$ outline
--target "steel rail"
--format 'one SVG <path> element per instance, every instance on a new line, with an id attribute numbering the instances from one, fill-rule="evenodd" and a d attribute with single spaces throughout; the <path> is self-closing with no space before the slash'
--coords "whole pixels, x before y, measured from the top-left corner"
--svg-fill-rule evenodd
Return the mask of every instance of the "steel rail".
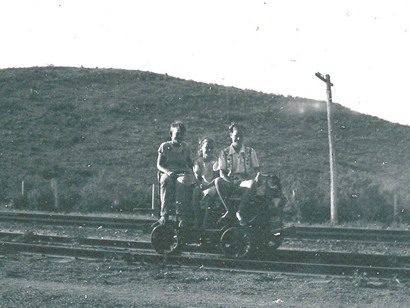
<path id="1" fill-rule="evenodd" d="M 51 214 L 41 213 L 19 212 L 10 212 L 4 211 L 0 213 L 0 221 L 31 223 L 37 222 L 39 223 L 55 225 L 93 226 L 101 226 L 107 228 L 116 228 L 143 229 L 148 227 L 157 220 L 153 219 L 143 218 L 108 217 L 100 216 L 71 215 L 50 213 Z"/>
<path id="2" fill-rule="evenodd" d="M 393 277 L 410 278 L 410 256 L 374 255 L 333 252 L 304 251 L 292 250 L 276 250 L 254 259 L 229 259 L 215 253 L 204 252 L 204 249 L 193 246 L 189 246 L 185 253 L 179 256 L 160 256 L 153 252 L 148 242 L 142 242 L 94 239 L 82 239 L 15 233 L 0 234 L 3 239 L 0 243 L 0 253 L 20 252 L 106 259 L 123 259 L 129 262 L 164 262 L 172 264 L 207 267 L 215 267 L 228 270 L 233 269 L 274 272 L 335 275 L 348 276 L 364 274 L 384 278 Z"/>
<path id="3" fill-rule="evenodd" d="M 0 221 L 31 223 L 39 223 L 53 225 L 90 226 L 95 226 L 107 228 L 113 228 L 141 230 L 148 234 L 151 230 L 151 225 L 157 220 L 145 217 L 141 218 L 109 217 L 97 216 L 72 215 L 49 213 L 51 214 L 24 212 L 1 211 L 0 214 Z M 410 230 L 394 230 L 354 228 L 330 227 L 298 226 L 285 227 L 285 238 L 308 239 L 326 239 L 347 240 L 369 242 L 399 242 L 403 243 L 410 242 Z"/>
<path id="4" fill-rule="evenodd" d="M 382 242 L 380 241 L 391 242 L 410 242 L 410 231 L 406 230 L 387 230 L 375 229 L 353 228 L 331 227 L 318 227 L 296 226 L 286 228 L 286 237 L 305 239 L 331 239 L 348 240 L 369 241 Z"/>
<path id="5" fill-rule="evenodd" d="M 83 237 L 58 236 L 54 235 L 41 235 L 32 233 L 10 232 L 0 232 L 0 240 L 4 241 L 23 242 L 54 244 L 80 245 L 87 246 L 96 246 L 105 247 L 122 248 L 145 249 L 152 249 L 150 242 L 136 241 L 127 240 L 111 239 L 107 239 L 88 237 L 87 238 Z"/>

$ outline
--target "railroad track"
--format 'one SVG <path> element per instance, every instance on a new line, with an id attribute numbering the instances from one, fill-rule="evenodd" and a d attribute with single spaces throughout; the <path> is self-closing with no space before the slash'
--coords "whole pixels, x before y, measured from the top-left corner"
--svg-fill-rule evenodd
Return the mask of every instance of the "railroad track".
<path id="1" fill-rule="evenodd" d="M 287 237 L 295 238 L 316 239 L 328 239 L 347 240 L 371 242 L 410 242 L 410 231 L 402 230 L 388 230 L 374 229 L 352 228 L 330 227 L 318 227 L 296 226 L 287 228 Z"/>
<path id="2" fill-rule="evenodd" d="M 187 246 L 183 254 L 176 256 L 160 256 L 153 251 L 149 242 L 144 242 L 124 240 L 111 240 L 95 238 L 81 238 L 62 236 L 39 235 L 32 233 L 0 232 L 0 253 L 4 254 L 17 253 L 30 253 L 46 255 L 54 255 L 91 258 L 114 259 L 122 259 L 128 262 L 141 262 L 174 264 L 179 265 L 228 270 L 233 270 L 313 274 L 348 276 L 364 275 L 382 278 L 410 278 L 410 256 L 375 255 L 352 253 L 279 249 L 271 251 L 254 259 L 230 259 L 221 256 L 215 247 L 209 247 Z"/>
<path id="3" fill-rule="evenodd" d="M 151 211 L 148 208 L 141 211 L 146 215 L 142 215 L 138 218 L 109 217 L 77 215 L 71 215 L 48 213 L 13 212 L 9 211 L 0 212 L 0 221 L 28 223 L 38 223 L 50 225 L 59 225 L 82 226 L 112 228 L 124 229 L 141 230 L 145 233 L 151 232 L 151 226 L 156 220 L 146 213 Z M 373 229 L 351 228 L 329 227 L 290 226 L 285 228 L 285 234 L 286 238 L 304 239 L 328 239 L 345 240 L 369 242 L 398 242 L 403 243 L 410 242 L 410 231 L 402 230 L 389 230 Z"/>
<path id="4" fill-rule="evenodd" d="M 50 225 L 61 225 L 98 227 L 111 228 L 145 230 L 150 228 L 151 224 L 157 220 L 153 218 L 149 218 L 150 214 L 141 215 L 140 218 L 109 217 L 99 216 L 77 215 L 73 215 L 50 213 L 13 212 L 4 211 L 0 213 L 0 221 L 28 223 L 38 223 Z"/>

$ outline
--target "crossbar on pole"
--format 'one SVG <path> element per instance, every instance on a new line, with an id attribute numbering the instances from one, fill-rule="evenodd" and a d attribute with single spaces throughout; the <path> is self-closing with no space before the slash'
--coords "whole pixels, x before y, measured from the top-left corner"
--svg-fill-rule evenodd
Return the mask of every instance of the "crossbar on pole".
<path id="1" fill-rule="evenodd" d="M 332 137 L 331 114 L 331 109 L 330 111 L 332 101 L 332 97 L 331 88 L 333 85 L 330 80 L 330 76 L 328 75 L 324 76 L 318 72 L 314 75 L 326 83 L 327 95 L 327 117 L 328 129 L 329 151 L 330 175 L 330 214 L 332 223 L 337 223 L 338 219 L 337 215 L 336 188 L 336 174 L 334 166 L 334 153 Z"/>

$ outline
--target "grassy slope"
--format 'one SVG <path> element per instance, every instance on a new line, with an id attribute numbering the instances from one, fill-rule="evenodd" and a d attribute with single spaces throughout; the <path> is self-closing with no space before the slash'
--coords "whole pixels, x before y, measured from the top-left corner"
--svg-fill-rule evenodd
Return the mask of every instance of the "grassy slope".
<path id="1" fill-rule="evenodd" d="M 0 192 L 3 198 L 14 197 L 19 194 L 21 181 L 25 179 L 26 191 L 32 193 L 31 198 L 38 200 L 49 190 L 49 180 L 54 177 L 58 181 L 61 198 L 70 203 L 88 204 L 97 203 L 90 208 L 125 207 L 129 202 L 134 206 L 149 202 L 143 191 L 148 191 L 148 184 L 155 181 L 155 164 L 158 145 L 167 138 L 169 124 L 175 119 L 182 119 L 188 126 L 188 141 L 196 148 L 197 139 L 207 134 L 215 138 L 218 150 L 229 143 L 227 128 L 230 121 L 242 122 L 248 129 L 248 143 L 256 149 L 264 170 L 280 172 L 288 197 L 293 189 L 300 193 L 302 202 L 328 202 L 328 141 L 325 103 L 313 100 L 275 95 L 183 80 L 163 75 L 137 71 L 100 69 L 44 67 L 36 68 L 0 70 L 1 161 Z M 352 196 L 364 198 L 362 191 L 366 191 L 362 186 L 375 186 L 380 191 L 398 194 L 402 200 L 409 200 L 407 185 L 410 175 L 409 147 L 410 143 L 410 128 L 354 112 L 337 104 L 332 104 L 333 122 L 339 193 L 342 204 Z"/>

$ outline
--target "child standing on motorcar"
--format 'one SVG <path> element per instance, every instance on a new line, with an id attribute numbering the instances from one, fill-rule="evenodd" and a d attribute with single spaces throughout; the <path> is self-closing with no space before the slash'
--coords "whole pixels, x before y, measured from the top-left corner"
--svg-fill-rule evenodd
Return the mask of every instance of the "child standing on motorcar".
<path id="1" fill-rule="evenodd" d="M 159 223 L 164 224 L 169 218 L 169 206 L 176 203 L 177 207 L 177 211 L 180 217 L 180 226 L 189 223 L 192 198 L 192 187 L 195 182 L 192 172 L 193 164 L 191 157 L 191 152 L 189 146 L 185 141 L 186 128 L 183 122 L 179 121 L 174 121 L 170 127 L 170 134 L 171 140 L 161 144 L 158 150 L 157 166 L 160 186 L 160 195 L 161 207 Z"/>
<path id="2" fill-rule="evenodd" d="M 214 167 L 216 160 L 213 154 L 214 146 L 214 139 L 205 136 L 199 143 L 198 158 L 194 163 L 193 169 L 197 184 L 194 189 L 193 200 L 193 206 L 195 218 L 194 221 L 195 226 L 205 228 L 207 227 L 207 218 L 208 210 L 211 206 L 217 193 L 214 183 L 216 172 L 214 171 Z"/>
<path id="3" fill-rule="evenodd" d="M 254 149 L 243 144 L 244 134 L 244 127 L 233 122 L 229 127 L 229 133 L 231 141 L 231 145 L 221 151 L 218 161 L 218 168 L 220 172 L 220 177 L 215 180 L 215 186 L 218 194 L 227 212 L 220 218 L 220 223 L 225 223 L 231 221 L 235 218 L 235 214 L 241 225 L 247 225 L 249 217 L 249 204 L 251 199 L 256 192 L 256 188 L 260 173 L 260 168 L 257 156 Z M 241 200 L 239 206 L 236 210 L 234 204 L 229 200 L 229 196 L 236 192 L 240 192 Z"/>

